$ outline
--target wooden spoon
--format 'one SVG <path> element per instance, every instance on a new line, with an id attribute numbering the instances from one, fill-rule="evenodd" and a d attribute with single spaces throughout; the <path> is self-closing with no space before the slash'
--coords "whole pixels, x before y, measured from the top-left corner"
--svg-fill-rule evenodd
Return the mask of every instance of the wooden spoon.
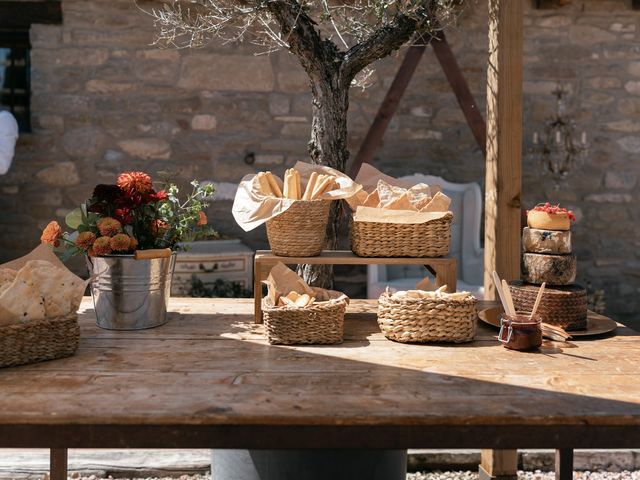
<path id="1" fill-rule="evenodd" d="M 540 304 L 544 291 L 547 282 L 543 282 L 539 290 L 533 307 L 532 310 L 530 318 L 533 319 L 534 316 Z"/>

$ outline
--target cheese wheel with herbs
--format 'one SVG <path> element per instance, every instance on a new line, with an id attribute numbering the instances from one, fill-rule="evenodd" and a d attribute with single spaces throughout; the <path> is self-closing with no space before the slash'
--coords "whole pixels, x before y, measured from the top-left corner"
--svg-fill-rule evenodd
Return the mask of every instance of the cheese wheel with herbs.
<path id="1" fill-rule="evenodd" d="M 536 284 L 541 284 L 545 282 L 549 285 L 567 285 L 575 282 L 577 267 L 577 258 L 573 255 L 555 255 L 532 253 L 523 253 L 522 278 L 525 282 Z"/>
<path id="2" fill-rule="evenodd" d="M 554 230 L 565 231 L 570 230 L 570 219 L 568 213 L 549 213 L 538 210 L 530 210 L 527 214 L 527 221 L 528 227 L 543 230 Z"/>
<path id="3" fill-rule="evenodd" d="M 524 227 L 522 238 L 523 247 L 525 252 L 533 253 L 554 254 L 567 254 L 571 253 L 571 231 L 546 230 Z"/>

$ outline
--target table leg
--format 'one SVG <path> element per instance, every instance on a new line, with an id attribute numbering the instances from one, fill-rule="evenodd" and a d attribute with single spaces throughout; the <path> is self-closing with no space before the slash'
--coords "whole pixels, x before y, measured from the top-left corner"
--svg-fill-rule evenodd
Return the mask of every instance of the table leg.
<path id="1" fill-rule="evenodd" d="M 573 476 L 573 465 L 574 461 L 573 456 L 573 449 L 558 449 L 555 453 L 555 476 L 556 480 L 572 480 Z"/>
<path id="2" fill-rule="evenodd" d="M 68 453 L 67 449 L 50 449 L 50 480 L 67 480 L 68 457 Z"/>
<path id="3" fill-rule="evenodd" d="M 262 270 L 262 265 L 260 261 L 256 260 L 254 262 L 254 322 L 258 324 L 262 323 L 262 313 L 261 309 L 262 293 L 262 286 L 261 282 Z"/>
<path id="4" fill-rule="evenodd" d="M 481 464 L 479 467 L 479 480 L 517 480 L 517 450 L 497 450 L 483 449 L 481 452 Z"/>

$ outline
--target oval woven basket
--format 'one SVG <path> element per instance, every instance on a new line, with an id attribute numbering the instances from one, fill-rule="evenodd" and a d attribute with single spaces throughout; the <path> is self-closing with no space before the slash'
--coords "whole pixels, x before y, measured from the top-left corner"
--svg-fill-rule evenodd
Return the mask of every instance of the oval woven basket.
<path id="1" fill-rule="evenodd" d="M 570 285 L 566 286 L 555 286 L 546 288 L 537 311 L 542 317 L 544 322 L 561 327 L 567 331 L 572 330 L 584 329 L 587 325 L 587 297 L 586 290 L 578 285 Z M 532 285 L 519 281 L 511 281 L 509 287 L 517 311 L 531 312 L 540 286 Z"/>
<path id="2" fill-rule="evenodd" d="M 318 256 L 322 251 L 325 244 L 327 224 L 331 202 L 327 200 L 320 200 L 308 201 L 301 200 L 293 202 L 289 209 L 266 222 L 267 235 L 271 250 L 275 255 L 292 257 L 301 256 Z"/>
<path id="3" fill-rule="evenodd" d="M 32 321 L 22 324 L 14 324 L 0 327 L 0 367 L 16 366 L 71 356 L 78 347 L 80 332 L 76 314 L 63 317 Z"/>
<path id="4" fill-rule="evenodd" d="M 459 343 L 472 341 L 476 331 L 476 300 L 473 296 L 463 300 L 457 300 L 414 298 L 393 299 L 390 293 L 385 292 L 379 297 L 378 312 L 378 323 L 382 332 L 388 339 L 404 343 L 443 342 Z"/>
<path id="5" fill-rule="evenodd" d="M 268 341 L 271 344 L 293 345 L 298 344 L 335 344 L 342 343 L 343 337 L 344 318 L 347 302 L 343 301 L 329 303 L 325 302 L 319 303 L 303 308 L 281 307 L 273 307 L 263 304 L 263 315 Z"/>
<path id="6" fill-rule="evenodd" d="M 364 257 L 439 257 L 447 255 L 450 249 L 452 213 L 449 213 L 442 218 L 419 224 L 404 224 L 369 222 L 351 222 L 351 249 L 356 255 Z"/>

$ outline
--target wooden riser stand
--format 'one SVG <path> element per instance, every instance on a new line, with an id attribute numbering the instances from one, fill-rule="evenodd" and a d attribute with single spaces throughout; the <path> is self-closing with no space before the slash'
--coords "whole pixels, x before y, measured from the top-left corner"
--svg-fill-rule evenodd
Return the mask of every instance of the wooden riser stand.
<path id="1" fill-rule="evenodd" d="M 281 262 L 287 265 L 308 264 L 355 265 L 424 265 L 436 278 L 436 288 L 447 284 L 447 292 L 456 292 L 457 267 L 455 258 L 412 258 L 396 257 L 392 258 L 384 257 L 358 257 L 350 251 L 342 250 L 324 250 L 321 255 L 314 257 L 283 257 L 275 255 L 269 250 L 258 250 L 254 258 L 254 285 L 255 323 L 262 323 L 262 311 L 261 307 L 262 299 L 262 281 L 266 280 L 272 267 Z"/>

